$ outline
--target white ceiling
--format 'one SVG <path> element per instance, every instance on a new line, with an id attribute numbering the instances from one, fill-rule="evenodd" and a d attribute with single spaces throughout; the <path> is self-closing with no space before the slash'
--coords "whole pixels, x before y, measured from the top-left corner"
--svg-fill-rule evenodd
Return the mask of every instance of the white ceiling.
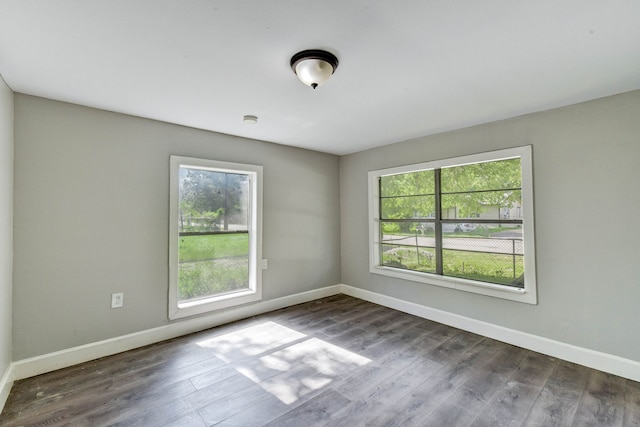
<path id="1" fill-rule="evenodd" d="M 222 0 L 0 0 L 0 73 L 13 91 L 224 133 L 338 154 L 344 154 L 412 138 L 543 110 L 640 88 L 640 0 L 370 0 Z M 301 50 L 318 48 L 332 51 L 341 63 L 330 81 L 315 91 L 299 82 L 288 65 L 292 55 Z M 241 121 L 244 114 L 259 116 L 258 125 L 248 125 Z"/>

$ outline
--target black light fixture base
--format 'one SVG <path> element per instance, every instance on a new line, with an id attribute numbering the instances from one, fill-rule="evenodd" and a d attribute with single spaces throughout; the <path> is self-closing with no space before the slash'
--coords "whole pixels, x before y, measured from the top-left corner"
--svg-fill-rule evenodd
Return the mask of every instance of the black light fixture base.
<path id="1" fill-rule="evenodd" d="M 336 56 L 329 52 L 323 50 L 313 49 L 309 50 L 305 50 L 297 53 L 291 58 L 290 65 L 295 74 L 296 66 L 300 61 L 310 59 L 317 59 L 322 60 L 328 63 L 332 66 L 334 73 L 337 68 L 339 63 L 339 62 Z"/>

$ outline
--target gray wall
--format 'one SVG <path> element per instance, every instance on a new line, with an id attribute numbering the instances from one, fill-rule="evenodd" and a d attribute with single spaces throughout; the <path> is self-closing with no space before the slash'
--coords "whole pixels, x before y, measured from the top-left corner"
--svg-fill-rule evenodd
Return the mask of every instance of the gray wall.
<path id="1" fill-rule="evenodd" d="M 12 243 L 13 227 L 12 221 L 13 217 L 13 94 L 0 75 L 0 379 L 4 374 L 11 363 L 12 333 L 12 267 L 13 247 Z"/>
<path id="2" fill-rule="evenodd" d="M 559 341 L 640 361 L 640 342 L 637 331 L 640 317 L 640 90 L 568 107 L 408 141 L 342 157 L 340 161 L 341 185 L 342 283 Z M 375 275 L 368 272 L 368 248 L 367 171 L 377 169 L 528 144 L 533 145 L 537 272 L 539 305 L 530 305 Z"/>
<path id="3" fill-rule="evenodd" d="M 264 165 L 263 256 L 269 259 L 269 267 L 263 274 L 263 299 L 267 300 L 334 284 L 340 282 L 339 160 L 336 156 L 234 137 L 22 95 L 15 94 L 15 206 L 13 359 L 18 360 L 167 324 L 168 260 L 169 155 L 173 154 Z M 110 310 L 110 294 L 124 291 L 124 309 Z"/>
<path id="4" fill-rule="evenodd" d="M 636 340 L 640 297 L 638 258 L 640 203 L 640 90 L 569 107 L 414 140 L 338 158 L 334 156 L 233 137 L 16 94 L 15 99 L 15 128 L 13 361 L 167 324 L 168 156 L 174 154 L 260 164 L 265 166 L 264 256 L 269 258 L 269 269 L 264 272 L 264 298 L 270 299 L 341 282 L 488 322 L 640 361 L 640 340 Z M 539 305 L 534 306 L 368 274 L 367 174 L 369 170 L 522 145 L 533 144 Z M 7 365 L 11 334 L 4 319 L 11 311 L 10 268 L 0 271 L 1 340 L 0 368 Z M 11 134 L 2 126 L 0 153 L 3 175 L 0 208 L 10 218 L 10 197 Z M 0 121 L 11 124 L 11 94 L 5 86 L 0 87 Z M 109 308 L 111 292 L 125 292 L 125 308 L 116 311 Z M 10 259 L 12 249 L 3 238 L 0 260 Z M 10 226 L 3 222 L 0 231 L 10 236 Z"/>

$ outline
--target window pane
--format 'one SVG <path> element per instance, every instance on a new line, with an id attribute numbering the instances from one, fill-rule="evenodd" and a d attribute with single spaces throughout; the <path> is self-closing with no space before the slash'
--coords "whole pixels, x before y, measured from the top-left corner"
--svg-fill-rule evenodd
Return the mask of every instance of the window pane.
<path id="1" fill-rule="evenodd" d="M 395 175 L 384 176 L 380 177 L 381 197 L 396 196 L 419 195 L 434 194 L 434 170 L 421 171 Z"/>
<path id="2" fill-rule="evenodd" d="M 436 272 L 436 266 L 435 243 L 434 230 L 435 224 L 432 222 L 384 222 L 382 225 L 382 237 L 381 252 L 382 256 L 381 265 L 424 272 Z"/>
<path id="3" fill-rule="evenodd" d="M 180 240 L 179 245 L 178 298 L 180 302 L 208 297 L 241 290 L 249 289 L 249 241 L 248 226 L 249 180 L 247 175 L 191 168 L 180 168 L 179 197 L 179 222 Z"/>
<path id="4" fill-rule="evenodd" d="M 232 230 L 247 230 L 248 218 L 248 176 L 244 175 L 189 168 L 180 168 L 179 209 L 179 228 L 181 232 Z"/>
<path id="5" fill-rule="evenodd" d="M 428 196 L 389 197 L 381 199 L 381 219 L 412 219 L 435 218 L 435 196 L 430 195 Z"/>
<path id="6" fill-rule="evenodd" d="M 249 239 L 247 233 L 222 233 L 218 234 L 184 236 L 180 236 L 179 257 L 179 300 L 183 302 L 189 300 L 204 298 L 249 288 Z"/>
<path id="7" fill-rule="evenodd" d="M 445 275 L 513 286 L 523 288 L 524 284 L 521 277 L 524 272 L 523 256 L 524 252 L 522 229 L 520 225 L 513 225 L 477 223 L 455 224 L 443 224 L 443 274 Z M 444 230 L 445 226 L 454 226 L 463 225 L 463 230 L 449 232 Z"/>
<path id="8" fill-rule="evenodd" d="M 524 288 L 524 264 L 523 256 L 513 256 L 485 253 L 443 250 L 443 275 L 512 286 L 518 288 Z"/>
<path id="9" fill-rule="evenodd" d="M 522 194 L 521 190 L 501 190 L 499 191 L 489 191 L 470 193 L 445 194 L 441 195 L 442 213 L 442 219 L 472 219 L 476 218 L 485 219 L 522 220 Z"/>
<path id="10" fill-rule="evenodd" d="M 444 168 L 441 171 L 441 193 L 449 193 L 464 192 L 521 188 L 521 171 L 520 158 L 480 163 Z"/>

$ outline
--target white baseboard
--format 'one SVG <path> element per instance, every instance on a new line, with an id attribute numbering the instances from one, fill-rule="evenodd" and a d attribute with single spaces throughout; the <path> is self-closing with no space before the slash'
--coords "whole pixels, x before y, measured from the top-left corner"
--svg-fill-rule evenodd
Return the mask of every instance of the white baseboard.
<path id="1" fill-rule="evenodd" d="M 636 381 L 640 381 L 640 362 L 580 347 L 477 320 L 373 292 L 342 284 L 340 288 L 342 293 L 440 323 L 464 330 L 537 352 Z"/>
<path id="2" fill-rule="evenodd" d="M 494 339 L 623 377 L 640 382 L 640 362 L 576 346 L 488 323 L 343 284 L 339 284 L 315 290 L 226 310 L 197 318 L 178 321 L 159 327 L 39 356 L 14 362 L 5 373 L 0 384 L 0 403 L 4 403 L 14 380 L 18 380 L 151 344 L 267 312 L 341 293 L 348 295 Z"/>
<path id="3" fill-rule="evenodd" d="M 4 407 L 14 381 L 13 364 L 10 364 L 6 369 L 0 380 L 0 413 Z"/>
<path id="4" fill-rule="evenodd" d="M 103 357 L 203 330 L 220 325 L 249 317 L 340 293 L 340 285 L 334 285 L 319 289 L 247 305 L 241 306 L 195 318 L 177 321 L 163 326 L 105 340 L 63 350 L 17 361 L 12 364 L 13 370 L 12 376 L 15 381 Z"/>

